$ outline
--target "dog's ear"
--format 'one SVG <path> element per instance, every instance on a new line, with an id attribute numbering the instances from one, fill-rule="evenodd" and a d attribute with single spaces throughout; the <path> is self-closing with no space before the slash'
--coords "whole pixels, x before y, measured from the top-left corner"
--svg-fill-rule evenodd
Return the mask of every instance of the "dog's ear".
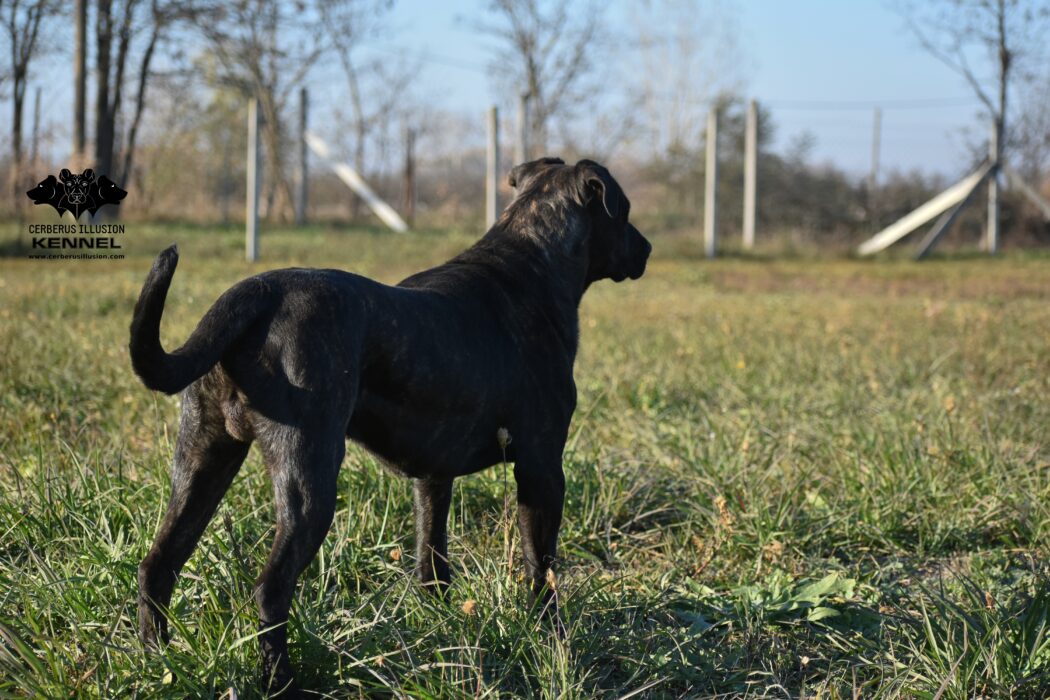
<path id="1" fill-rule="evenodd" d="M 519 189 L 523 188 L 527 180 L 536 174 L 539 169 L 545 166 L 556 165 L 564 165 L 565 163 L 562 159 L 553 157 L 546 157 L 536 160 L 520 164 L 514 167 L 511 171 L 508 177 L 508 183 L 512 188 Z"/>
<path id="2" fill-rule="evenodd" d="M 84 170 L 82 174 L 82 178 L 89 183 L 95 181 L 95 175 L 93 169 L 89 168 Z"/>
<path id="3" fill-rule="evenodd" d="M 602 206 L 609 217 L 614 219 L 620 214 L 619 188 L 613 180 L 607 169 L 594 161 L 582 160 L 576 166 L 579 176 L 580 203 L 586 206 L 596 198 L 600 199 Z"/>
<path id="4" fill-rule="evenodd" d="M 68 182 L 72 178 L 72 174 L 69 170 L 64 168 L 60 172 L 60 179 L 64 182 Z"/>

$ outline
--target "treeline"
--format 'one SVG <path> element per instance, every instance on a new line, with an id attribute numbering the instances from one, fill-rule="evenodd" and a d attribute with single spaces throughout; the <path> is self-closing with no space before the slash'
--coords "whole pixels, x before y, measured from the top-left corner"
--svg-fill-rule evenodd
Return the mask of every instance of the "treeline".
<path id="1" fill-rule="evenodd" d="M 257 98 L 263 118 L 262 217 L 274 223 L 291 223 L 298 156 L 299 89 L 313 84 L 312 105 L 328 99 L 329 111 L 311 118 L 311 126 L 394 207 L 414 216 L 417 227 L 482 227 L 485 144 L 483 116 L 434 107 L 420 84 L 421 59 L 362 51 L 362 45 L 392 36 L 391 0 L 75 0 L 25 0 L 0 6 L 0 95 L 11 104 L 8 147 L 0 149 L 0 168 L 9 173 L 10 197 L 0 198 L 0 216 L 37 217 L 22 193 L 54 169 L 94 167 L 132 193 L 113 214 L 132 220 L 190 220 L 208 223 L 243 222 L 247 101 Z M 613 42 L 605 15 L 590 5 L 522 0 L 492 0 L 478 17 L 465 20 L 491 41 L 493 56 L 487 71 L 501 105 L 502 172 L 510 170 L 515 106 L 522 92 L 529 98 L 528 144 L 531 156 L 591 157 L 609 164 L 630 194 L 636 214 L 657 231 L 692 231 L 700 229 L 704 180 L 704 121 L 711 103 L 720 109 L 720 235 L 729 242 L 740 233 L 742 213 L 744 112 L 732 18 L 698 3 L 655 0 L 630 10 L 630 42 Z M 801 244 L 854 243 L 923 203 L 949 183 L 928 173 L 887 173 L 876 183 L 813 159 L 813 143 L 803 138 L 774 150 L 775 116 L 762 110 L 759 122 L 759 239 Z M 1050 81 L 1046 92 L 1029 91 L 1007 141 L 1015 164 L 1036 187 L 1050 188 L 1050 141 L 1045 117 L 1050 99 Z M 314 166 L 310 169 L 308 218 L 318 222 L 375 223 L 366 207 L 333 175 Z M 73 115 L 50 116 L 57 129 L 43 129 L 33 90 L 57 45 L 74 68 L 57 72 L 66 83 L 48 90 L 74 89 Z M 1007 189 L 1002 202 L 1002 230 L 1007 243 L 1046 242 L 1050 232 L 1038 212 Z M 973 206 L 961 220 L 953 241 L 976 240 L 983 222 L 981 207 Z M 604 57 L 624 52 L 643 70 L 620 76 Z"/>
<path id="2" fill-rule="evenodd" d="M 122 217 L 131 220 L 237 223 L 244 220 L 246 135 L 243 99 L 224 90 L 210 90 L 203 109 L 191 86 L 166 85 L 157 101 L 165 123 L 152 125 L 138 150 L 127 188 L 133 193 L 120 208 Z M 769 148 L 776 128 L 773 115 L 759 111 L 758 222 L 760 244 L 773 240 L 777 246 L 853 245 L 922 204 L 951 183 L 941 176 L 916 172 L 888 172 L 872 190 L 869 180 L 831 165 L 813 162 L 813 141 L 798 138 L 780 153 Z M 446 112 L 430 116 L 441 139 L 426 131 L 417 138 L 413 178 L 415 225 L 422 228 L 457 228 L 480 231 L 483 217 L 485 157 L 481 120 Z M 607 160 L 633 200 L 633 212 L 651 231 L 688 233 L 700 230 L 703 210 L 705 141 L 699 132 L 691 143 L 677 143 L 658 153 L 645 153 L 632 146 L 599 158 Z M 732 247 L 742 229 L 744 101 L 726 98 L 720 108 L 719 233 Z M 314 164 L 310 171 L 308 219 L 314 222 L 378 226 L 370 213 L 335 175 Z M 1050 243 L 1050 227 L 1027 201 L 1006 189 L 1002 199 L 1002 226 L 1008 245 Z M 387 152 L 361 169 L 377 193 L 402 213 L 405 207 L 404 144 L 394 138 L 385 147 Z M 964 214 L 947 245 L 976 243 L 984 224 L 983 197 Z M 275 198 L 263 199 L 263 218 L 273 222 L 288 221 L 275 208 Z M 550 152 L 571 159 L 596 155 L 568 146 L 550 148 Z M 502 144 L 501 172 L 510 171 L 513 148 L 508 137 Z M 289 134 L 281 142 L 285 162 L 292 162 L 298 146 Z M 504 183 L 501 195 L 503 203 L 514 194 Z M 508 120 L 501 133 L 511 135 L 513 124 Z"/>

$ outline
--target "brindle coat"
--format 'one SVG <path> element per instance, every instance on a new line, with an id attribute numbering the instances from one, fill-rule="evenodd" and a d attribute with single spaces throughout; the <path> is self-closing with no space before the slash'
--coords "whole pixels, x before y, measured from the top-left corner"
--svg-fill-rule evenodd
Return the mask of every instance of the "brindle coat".
<path id="1" fill-rule="evenodd" d="M 504 427 L 512 438 L 505 455 L 514 465 L 522 548 L 534 595 L 551 604 L 545 576 L 554 561 L 565 490 L 561 458 L 576 400 L 573 367 L 578 341 L 578 305 L 589 284 L 601 280 L 641 277 L 652 246 L 628 220 L 629 202 L 606 168 L 586 159 L 572 166 L 548 157 L 515 167 L 509 181 L 519 194 L 483 239 L 447 263 L 410 277 L 394 287 L 339 270 L 287 269 L 263 273 L 238 283 L 217 300 L 182 347 L 168 354 L 160 345 L 159 330 L 165 299 L 179 257 L 174 246 L 162 252 L 153 265 L 134 310 L 130 347 L 133 368 L 148 388 L 171 394 L 182 391 L 182 413 L 172 469 L 172 491 L 167 513 L 139 570 L 139 621 L 143 640 L 150 646 L 168 637 L 163 609 L 169 605 L 175 581 L 254 441 L 259 445 L 274 486 L 277 525 L 272 550 L 256 585 L 264 679 L 274 689 L 294 683 L 287 655 L 286 623 L 297 578 L 314 557 L 331 524 L 336 503 L 336 479 L 348 437 L 365 446 L 393 470 L 414 480 L 418 578 L 442 592 L 449 582 L 446 523 L 454 478 L 486 468 L 503 460 L 498 432 Z"/>

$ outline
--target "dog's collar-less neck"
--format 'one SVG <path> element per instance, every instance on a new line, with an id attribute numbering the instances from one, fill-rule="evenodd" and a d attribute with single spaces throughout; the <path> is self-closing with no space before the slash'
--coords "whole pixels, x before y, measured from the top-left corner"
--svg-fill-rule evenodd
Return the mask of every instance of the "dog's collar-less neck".
<path id="1" fill-rule="evenodd" d="M 474 267 L 486 279 L 500 284 L 508 298 L 521 305 L 522 317 L 545 318 L 573 358 L 578 344 L 578 306 L 587 287 L 585 263 L 543 239 L 524 236 L 513 230 L 509 230 L 498 222 L 483 238 L 448 262 L 448 266 Z"/>
<path id="2" fill-rule="evenodd" d="M 571 298 L 573 308 L 578 307 L 588 286 L 586 281 L 587 269 L 586 261 L 573 253 L 569 246 L 538 237 L 524 236 L 515 231 L 502 228 L 497 224 L 486 236 L 465 252 L 462 257 L 475 258 L 471 253 L 475 252 L 491 263 L 492 267 L 503 276 L 515 280 L 515 284 L 531 289 L 547 289 L 562 299 Z M 519 255 L 511 256 L 505 255 L 507 248 L 513 248 Z M 562 229 L 569 229 L 581 225 L 565 222 Z"/>

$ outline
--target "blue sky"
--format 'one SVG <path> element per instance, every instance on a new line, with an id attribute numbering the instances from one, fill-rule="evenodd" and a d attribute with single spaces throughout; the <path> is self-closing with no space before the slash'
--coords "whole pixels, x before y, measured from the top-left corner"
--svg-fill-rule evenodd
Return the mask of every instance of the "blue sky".
<path id="1" fill-rule="evenodd" d="M 776 148 L 782 148 L 794 135 L 807 130 L 816 138 L 813 160 L 831 162 L 854 173 L 864 173 L 870 168 L 873 105 L 883 106 L 882 162 L 885 169 L 918 169 L 956 175 L 967 169 L 965 128 L 983 133 L 976 102 L 963 80 L 921 49 L 900 16 L 885 2 L 874 0 L 742 0 L 724 3 L 736 23 L 744 92 L 769 106 L 779 133 Z M 465 17 L 478 16 L 486 6 L 485 0 L 399 0 L 392 13 L 394 32 L 364 50 L 389 55 L 397 46 L 423 57 L 424 65 L 419 81 L 428 99 L 447 109 L 480 113 L 500 95 L 485 69 L 492 54 L 492 40 L 472 29 Z M 640 0 L 621 0 L 610 9 L 609 27 L 630 39 L 629 4 Z M 923 105 L 944 98 L 947 104 Z"/>
<path id="2" fill-rule="evenodd" d="M 831 163 L 857 176 L 867 173 L 871 164 L 872 110 L 877 103 L 883 105 L 882 171 L 917 169 L 953 177 L 964 175 L 970 163 L 967 144 L 983 142 L 987 127 L 982 123 L 978 104 L 963 79 L 924 52 L 887 0 L 698 0 L 702 7 L 720 6 L 734 28 L 737 82 L 743 95 L 759 100 L 771 111 L 777 135 L 773 148 L 782 152 L 796 136 L 806 131 L 815 138 L 812 161 Z M 411 88 L 417 102 L 477 118 L 477 138 L 480 144 L 483 111 L 504 96 L 490 69 L 495 40 L 476 30 L 472 22 L 486 14 L 487 0 L 396 0 L 382 35 L 364 40 L 359 55 L 397 60 L 399 55 L 422 66 Z M 314 128 L 326 134 L 334 128 L 333 110 L 346 107 L 345 80 L 336 60 L 315 69 L 309 81 Z M 646 0 L 609 0 L 606 22 L 622 50 L 601 56 L 625 75 L 640 75 L 630 48 L 638 33 L 633 19 Z M 69 142 L 69 90 L 49 94 L 43 105 L 45 133 L 52 135 L 53 144 L 44 147 L 59 159 L 65 158 Z M 68 80 L 69 49 L 61 44 L 43 57 L 38 68 L 43 83 Z M 605 102 L 605 119 L 615 121 L 617 110 L 627 109 L 624 93 Z M 27 96 L 27 137 L 32 104 Z M 9 116 L 6 108 L 0 115 L 2 129 Z"/>

